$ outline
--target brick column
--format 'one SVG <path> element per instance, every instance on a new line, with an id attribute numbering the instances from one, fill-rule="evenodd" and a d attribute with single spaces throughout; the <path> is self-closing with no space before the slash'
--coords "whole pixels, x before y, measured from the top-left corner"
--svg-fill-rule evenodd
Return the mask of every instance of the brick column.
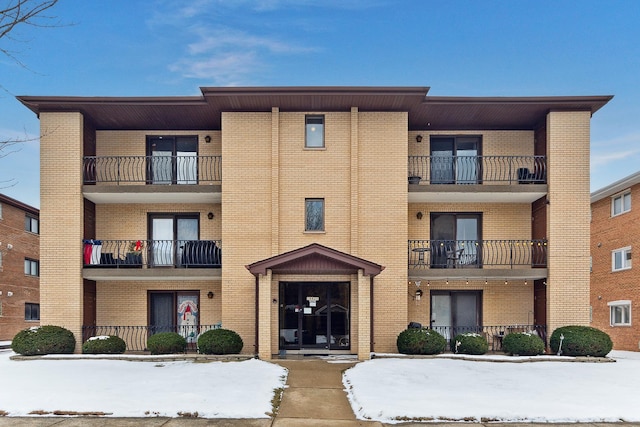
<path id="1" fill-rule="evenodd" d="M 358 329 L 357 352 L 359 360 L 366 360 L 370 359 L 371 322 L 371 301 L 370 276 L 364 276 L 363 271 L 359 269 L 357 283 L 358 288 L 357 292 L 358 296 Z"/>
<path id="2" fill-rule="evenodd" d="M 258 338 L 259 350 L 258 354 L 260 359 L 265 360 L 270 360 L 272 357 L 271 340 L 271 310 L 273 305 L 271 301 L 271 288 L 272 274 L 271 270 L 267 270 L 267 275 L 259 275 L 258 294 L 258 307 L 259 311 L 258 316 Z"/>
<path id="3" fill-rule="evenodd" d="M 81 172 L 83 149 L 83 116 L 78 112 L 62 113 L 50 113 L 42 112 L 40 116 L 41 135 L 40 194 L 41 205 L 40 212 L 41 231 L 40 244 L 40 291 L 41 325 L 55 325 L 64 327 L 72 331 L 76 338 L 76 353 L 81 351 L 81 330 L 83 318 L 82 242 L 83 234 L 83 202 Z"/>
<path id="4" fill-rule="evenodd" d="M 547 322 L 549 334 L 558 327 L 571 324 L 588 325 L 589 321 L 590 221 L 590 181 L 589 176 L 590 112 L 586 111 L 564 112 L 549 112 L 547 119 L 548 189 L 548 241 Z"/>

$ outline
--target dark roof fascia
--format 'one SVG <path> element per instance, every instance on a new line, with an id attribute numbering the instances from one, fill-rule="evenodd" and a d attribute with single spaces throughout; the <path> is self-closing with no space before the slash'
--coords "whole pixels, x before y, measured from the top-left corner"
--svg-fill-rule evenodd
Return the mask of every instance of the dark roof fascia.
<path id="1" fill-rule="evenodd" d="M 330 259 L 344 263 L 352 266 L 356 269 L 363 269 L 365 275 L 377 276 L 385 267 L 352 255 L 319 244 L 314 243 L 307 246 L 277 255 L 245 266 L 256 278 L 259 274 L 266 275 L 267 270 L 275 268 L 279 266 L 310 255 L 321 255 Z"/>
<path id="2" fill-rule="evenodd" d="M 27 212 L 31 214 L 39 217 L 39 209 L 17 200 L 3 194 L 0 194 L 0 203 L 11 205 L 23 211 Z"/>
<path id="3" fill-rule="evenodd" d="M 204 96 L 226 96 L 233 95 L 237 96 L 242 95 L 250 96 L 289 95 L 287 96 L 308 95 L 383 95 L 426 96 L 430 88 L 422 86 L 418 87 L 370 86 L 304 86 L 280 87 L 277 86 L 273 87 L 200 87 Z"/>
<path id="4" fill-rule="evenodd" d="M 444 105 L 448 104 L 485 105 L 518 105 L 522 104 L 535 105 L 546 105 L 550 110 L 566 110 L 562 105 L 573 104 L 583 105 L 584 110 L 590 110 L 593 114 L 611 100 L 615 96 L 611 95 L 605 95 L 603 96 L 554 96 L 532 97 L 458 97 L 436 96 L 429 96 L 425 98 L 424 104 L 440 104 Z M 575 111 L 575 109 L 570 110 Z"/>

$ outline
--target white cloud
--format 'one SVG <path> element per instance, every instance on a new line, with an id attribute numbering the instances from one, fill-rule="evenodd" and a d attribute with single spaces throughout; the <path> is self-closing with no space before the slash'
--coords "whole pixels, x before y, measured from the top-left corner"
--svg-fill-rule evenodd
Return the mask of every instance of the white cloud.
<path id="1" fill-rule="evenodd" d="M 260 67 L 260 64 L 254 52 L 246 52 L 242 53 L 232 52 L 222 53 L 198 60 L 186 59 L 175 65 L 170 66 L 170 70 L 178 73 L 187 78 L 191 78 L 202 79 L 226 86 L 231 86 L 240 84 L 245 77 Z"/>
<path id="2" fill-rule="evenodd" d="M 209 52 L 222 48 L 245 49 L 251 48 L 258 49 L 263 49 L 273 53 L 291 53 L 308 52 L 313 51 L 313 49 L 279 41 L 273 38 L 256 36 L 244 32 L 231 29 L 222 29 L 212 30 L 203 27 L 199 27 L 193 31 L 200 39 L 188 45 L 188 52 L 192 55 L 196 55 Z"/>
<path id="3" fill-rule="evenodd" d="M 591 157 L 591 164 L 592 168 L 600 167 L 621 160 L 629 160 L 629 158 L 640 154 L 640 149 L 633 150 L 626 150 L 613 152 L 597 153 L 592 152 Z"/>

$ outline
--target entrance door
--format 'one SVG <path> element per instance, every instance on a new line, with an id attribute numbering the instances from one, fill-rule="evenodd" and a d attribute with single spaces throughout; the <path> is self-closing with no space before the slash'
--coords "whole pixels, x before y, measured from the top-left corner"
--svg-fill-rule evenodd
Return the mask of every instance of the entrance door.
<path id="1" fill-rule="evenodd" d="M 481 307 L 482 291 L 431 291 L 431 327 L 449 340 L 459 333 L 470 332 L 480 332 L 482 328 L 481 315 Z"/>
<path id="2" fill-rule="evenodd" d="M 195 343 L 197 340 L 199 324 L 199 292 L 194 292 L 155 291 L 149 293 L 149 335 L 160 332 L 177 332 L 185 338 L 189 344 Z"/>
<path id="3" fill-rule="evenodd" d="M 296 350 L 305 349 L 341 349 L 345 350 L 350 348 L 350 312 L 349 283 L 315 282 L 280 282 L 280 313 L 279 318 L 280 332 L 280 348 Z"/>

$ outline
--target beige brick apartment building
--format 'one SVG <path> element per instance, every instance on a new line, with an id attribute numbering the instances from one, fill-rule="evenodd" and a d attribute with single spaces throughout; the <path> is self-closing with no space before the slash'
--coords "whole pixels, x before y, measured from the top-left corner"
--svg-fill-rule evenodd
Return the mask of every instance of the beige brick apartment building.
<path id="1" fill-rule="evenodd" d="M 145 335 L 157 330 L 177 330 L 193 343 L 201 330 L 219 325 L 237 331 L 245 341 L 244 351 L 268 359 L 280 353 L 351 353 L 364 360 L 373 352 L 395 352 L 397 335 L 412 321 L 436 328 L 449 338 L 460 330 L 484 331 L 495 349 L 502 334 L 513 328 L 534 328 L 542 335 L 561 325 L 589 323 L 589 148 L 591 116 L 612 97 L 465 98 L 427 96 L 427 87 L 306 87 L 202 88 L 201 96 L 147 98 L 19 97 L 41 121 L 42 322 L 67 326 L 79 337 L 97 333 L 119 333 L 135 350 L 137 329 Z"/>
<path id="2" fill-rule="evenodd" d="M 39 277 L 39 210 L 13 198 L 0 194 L 0 341 L 10 341 L 17 332 L 26 328 L 39 325 L 40 314 Z"/>
<path id="3" fill-rule="evenodd" d="M 591 194 L 591 254 L 592 258 L 591 289 L 592 326 L 607 332 L 613 340 L 615 350 L 639 351 L 640 347 L 640 326 L 632 315 L 640 313 L 640 277 L 637 273 L 637 266 L 632 266 L 632 250 L 640 246 L 640 211 L 637 204 L 640 199 L 640 171 L 596 191 Z M 634 207 L 632 200 L 636 201 Z"/>

